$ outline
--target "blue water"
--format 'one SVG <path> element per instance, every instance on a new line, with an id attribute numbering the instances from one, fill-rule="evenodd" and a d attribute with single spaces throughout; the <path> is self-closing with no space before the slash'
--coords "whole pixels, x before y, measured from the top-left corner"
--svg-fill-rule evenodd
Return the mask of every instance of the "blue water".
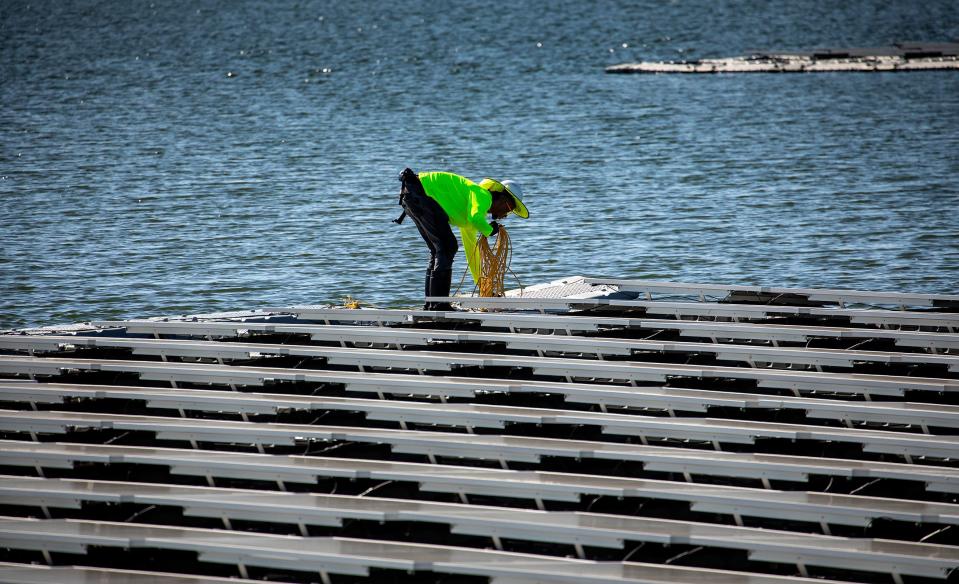
<path id="1" fill-rule="evenodd" d="M 959 293 L 959 75 L 955 72 L 722 76 L 624 76 L 603 74 L 604 66 L 628 61 L 730 56 L 761 49 L 888 45 L 898 41 L 959 40 L 959 4 L 953 0 L 922 2 L 636 2 L 528 1 L 479 3 L 422 0 L 401 6 L 386 2 L 2 1 L 0 9 L 0 327 L 339 301 L 347 294 L 383 306 L 409 305 L 421 294 L 427 252 L 411 222 L 395 227 L 397 174 L 404 166 L 520 180 L 525 186 L 532 219 L 507 221 L 514 245 L 513 269 L 526 285 L 575 274 L 728 283 L 841 287 Z"/>

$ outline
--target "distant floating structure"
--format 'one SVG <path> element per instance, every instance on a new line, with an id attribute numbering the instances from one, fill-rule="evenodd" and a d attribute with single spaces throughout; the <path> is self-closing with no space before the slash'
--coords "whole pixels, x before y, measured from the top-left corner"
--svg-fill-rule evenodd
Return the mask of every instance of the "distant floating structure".
<path id="1" fill-rule="evenodd" d="M 761 52 L 744 57 L 679 61 L 626 63 L 607 67 L 606 73 L 792 73 L 815 72 L 880 72 L 946 70 L 959 70 L 959 43 L 901 43 L 890 47 L 834 49 L 819 49 L 814 51 L 781 53 Z"/>

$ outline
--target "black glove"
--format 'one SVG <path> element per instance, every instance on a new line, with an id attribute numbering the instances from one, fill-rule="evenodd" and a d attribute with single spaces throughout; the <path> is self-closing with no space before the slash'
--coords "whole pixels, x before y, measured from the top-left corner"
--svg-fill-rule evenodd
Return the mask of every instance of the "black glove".
<path id="1" fill-rule="evenodd" d="M 491 231 L 490 237 L 497 235 L 497 234 L 500 229 L 500 225 L 495 221 L 494 221 L 490 223 L 490 224 L 492 228 L 492 233 Z"/>

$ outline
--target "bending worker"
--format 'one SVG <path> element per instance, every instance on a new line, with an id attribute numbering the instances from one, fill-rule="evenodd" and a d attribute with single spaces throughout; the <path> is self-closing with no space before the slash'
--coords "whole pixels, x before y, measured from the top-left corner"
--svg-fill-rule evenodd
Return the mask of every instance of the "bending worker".
<path id="1" fill-rule="evenodd" d="M 407 214 L 412 218 L 430 251 L 430 259 L 425 280 L 425 296 L 442 297 L 449 296 L 452 276 L 452 266 L 458 247 L 457 240 L 451 229 L 451 224 L 459 228 L 471 273 L 477 282 L 480 274 L 480 260 L 476 245 L 478 234 L 487 237 L 495 235 L 500 227 L 497 221 L 503 219 L 511 212 L 522 218 L 528 218 L 528 211 L 522 200 L 522 192 L 519 184 L 510 180 L 498 181 L 487 178 L 477 184 L 462 176 L 445 172 L 423 172 L 418 174 L 406 167 L 399 176 L 402 184 L 399 203 L 404 208 L 403 214 L 394 222 L 400 223 Z M 448 303 L 427 303 L 424 310 L 452 310 Z M 491 215 L 493 221 L 487 221 L 487 214 Z"/>

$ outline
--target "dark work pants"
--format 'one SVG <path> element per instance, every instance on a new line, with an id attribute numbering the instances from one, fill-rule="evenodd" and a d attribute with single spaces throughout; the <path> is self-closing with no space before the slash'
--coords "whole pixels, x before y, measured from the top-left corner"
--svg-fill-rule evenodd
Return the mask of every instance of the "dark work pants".
<path id="1" fill-rule="evenodd" d="M 424 292 L 426 296 L 448 296 L 450 291 L 453 261 L 458 248 L 458 242 L 450 226 L 447 214 L 438 203 L 426 194 L 415 173 L 405 170 L 401 175 L 402 186 L 401 203 L 406 214 L 413 220 L 430 251 L 430 259 L 426 274 Z M 426 309 L 449 310 L 448 305 L 432 306 L 428 304 Z"/>

